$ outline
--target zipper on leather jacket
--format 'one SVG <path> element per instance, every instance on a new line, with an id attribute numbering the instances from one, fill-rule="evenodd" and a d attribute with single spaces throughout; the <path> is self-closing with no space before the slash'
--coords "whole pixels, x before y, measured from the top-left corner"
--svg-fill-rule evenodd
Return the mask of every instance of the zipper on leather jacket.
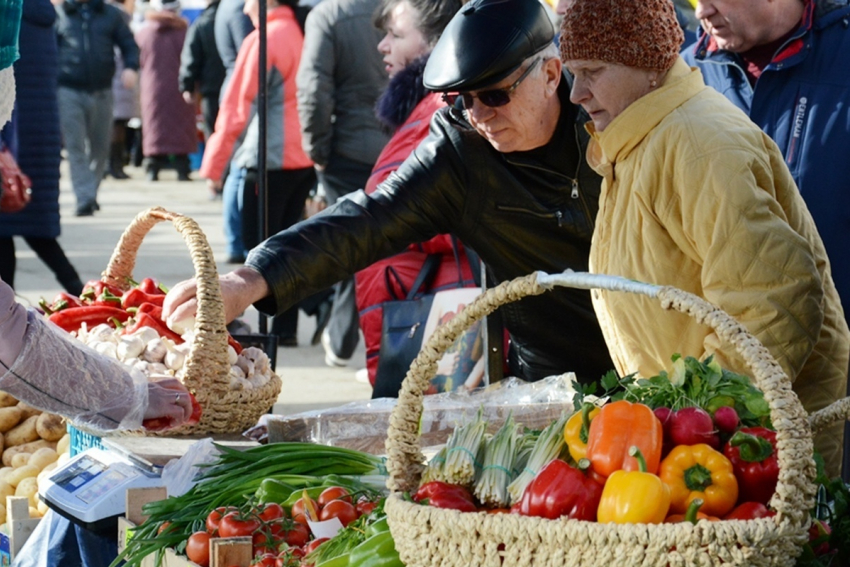
<path id="1" fill-rule="evenodd" d="M 550 213 L 543 213 L 525 208 L 496 204 L 495 206 L 497 210 L 505 212 L 518 213 L 529 215 L 539 218 L 549 220 L 555 219 L 559 227 L 563 227 L 563 221 L 564 213 L 560 210 Z"/>

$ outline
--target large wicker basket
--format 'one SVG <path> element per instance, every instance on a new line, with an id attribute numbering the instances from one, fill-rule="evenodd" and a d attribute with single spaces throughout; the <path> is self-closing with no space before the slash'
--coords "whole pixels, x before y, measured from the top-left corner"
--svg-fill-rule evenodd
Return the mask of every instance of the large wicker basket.
<path id="1" fill-rule="evenodd" d="M 227 334 L 224 311 L 216 266 L 211 249 L 204 234 L 196 222 L 188 217 L 156 207 L 139 213 L 123 233 L 101 278 L 105 282 L 115 285 L 124 290 L 129 288 L 138 250 L 146 234 L 159 222 L 170 221 L 188 246 L 198 286 L 198 303 L 193 342 L 185 366 L 184 384 L 196 397 L 203 410 L 200 422 L 192 426 L 183 426 L 164 431 L 164 436 L 240 432 L 255 424 L 260 416 L 268 411 L 276 401 L 281 389 L 281 380 L 275 373 L 264 387 L 248 390 L 231 390 L 227 352 Z"/>
<path id="2" fill-rule="evenodd" d="M 387 445 L 390 496 L 385 504 L 390 528 L 402 560 L 408 567 L 429 566 L 548 566 L 598 565 L 636 566 L 735 565 L 746 566 L 793 565 L 807 539 L 809 516 L 815 497 L 812 427 L 786 375 L 764 346 L 725 312 L 695 296 L 675 288 L 650 285 L 614 277 L 568 272 L 555 275 L 538 273 L 504 283 L 486 292 L 448 323 L 437 330 L 414 361 L 404 381 L 389 427 Z M 404 500 L 403 492 L 417 489 L 424 463 L 418 432 L 424 390 L 436 371 L 437 362 L 462 331 L 500 306 L 532 295 L 539 295 L 557 285 L 582 289 L 599 289 L 640 294 L 659 300 L 661 308 L 680 311 L 708 326 L 741 354 L 753 373 L 756 385 L 764 392 L 777 433 L 778 458 L 781 472 L 772 506 L 778 513 L 770 519 L 652 525 L 636 524 L 603 524 L 565 519 L 553 520 L 509 514 L 466 513 L 420 505 Z M 844 399 L 811 418 L 817 428 L 849 414 L 850 399 Z"/>

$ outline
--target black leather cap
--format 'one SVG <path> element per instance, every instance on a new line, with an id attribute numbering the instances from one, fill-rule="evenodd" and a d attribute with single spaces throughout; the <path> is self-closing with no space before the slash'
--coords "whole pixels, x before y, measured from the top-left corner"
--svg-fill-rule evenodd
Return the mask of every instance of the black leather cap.
<path id="1" fill-rule="evenodd" d="M 554 28 L 548 15 L 538 0 L 473 0 L 461 8 L 448 24 L 433 50 L 425 67 L 423 81 L 426 88 L 437 92 L 458 91 L 474 91 L 496 84 L 515 71 L 525 59 L 547 47 L 554 39 Z"/>

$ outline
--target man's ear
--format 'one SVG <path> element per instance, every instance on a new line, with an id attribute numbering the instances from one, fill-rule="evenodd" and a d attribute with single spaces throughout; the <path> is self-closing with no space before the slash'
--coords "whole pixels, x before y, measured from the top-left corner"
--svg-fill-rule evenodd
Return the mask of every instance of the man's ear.
<path id="1" fill-rule="evenodd" d="M 553 57 L 543 61 L 543 72 L 546 79 L 546 92 L 547 96 L 551 96 L 557 94 L 557 89 L 562 78 L 562 63 L 558 57 Z"/>

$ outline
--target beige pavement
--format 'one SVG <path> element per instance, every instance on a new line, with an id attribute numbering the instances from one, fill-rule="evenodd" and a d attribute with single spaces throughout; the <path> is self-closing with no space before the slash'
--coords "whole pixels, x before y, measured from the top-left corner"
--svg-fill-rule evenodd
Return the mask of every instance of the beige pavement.
<path id="1" fill-rule="evenodd" d="M 121 234 L 136 214 L 154 205 L 192 217 L 202 228 L 216 257 L 219 274 L 234 268 L 225 262 L 226 258 L 221 216 L 221 201 L 210 201 L 204 181 L 178 182 L 174 170 L 161 172 L 159 182 L 145 182 L 142 168 L 125 168 L 131 179 L 118 182 L 108 177 L 101 185 L 98 199 L 101 209 L 95 216 L 78 218 L 74 216 L 75 202 L 63 160 L 60 204 L 62 219 L 61 244 L 83 280 L 98 278 L 105 268 Z M 283 389 L 273 412 L 289 414 L 315 408 L 335 406 L 355 400 L 368 399 L 372 389 L 367 385 L 354 380 L 355 371 L 365 365 L 365 352 L 361 343 L 348 368 L 329 368 L 324 363 L 324 353 L 321 346 L 310 346 L 309 342 L 315 328 L 315 320 L 302 314 L 299 323 L 299 348 L 278 348 L 276 369 L 283 381 Z M 138 279 L 148 276 L 157 278 L 168 286 L 193 276 L 193 270 L 187 249 L 180 235 L 167 223 L 159 223 L 146 237 L 139 251 L 133 277 Z M 22 239 L 16 238 L 17 257 L 16 288 L 21 303 L 35 305 L 41 296 L 49 300 L 61 289 L 49 270 L 26 245 Z M 258 314 L 252 307 L 243 318 L 256 333 L 258 326 Z"/>

